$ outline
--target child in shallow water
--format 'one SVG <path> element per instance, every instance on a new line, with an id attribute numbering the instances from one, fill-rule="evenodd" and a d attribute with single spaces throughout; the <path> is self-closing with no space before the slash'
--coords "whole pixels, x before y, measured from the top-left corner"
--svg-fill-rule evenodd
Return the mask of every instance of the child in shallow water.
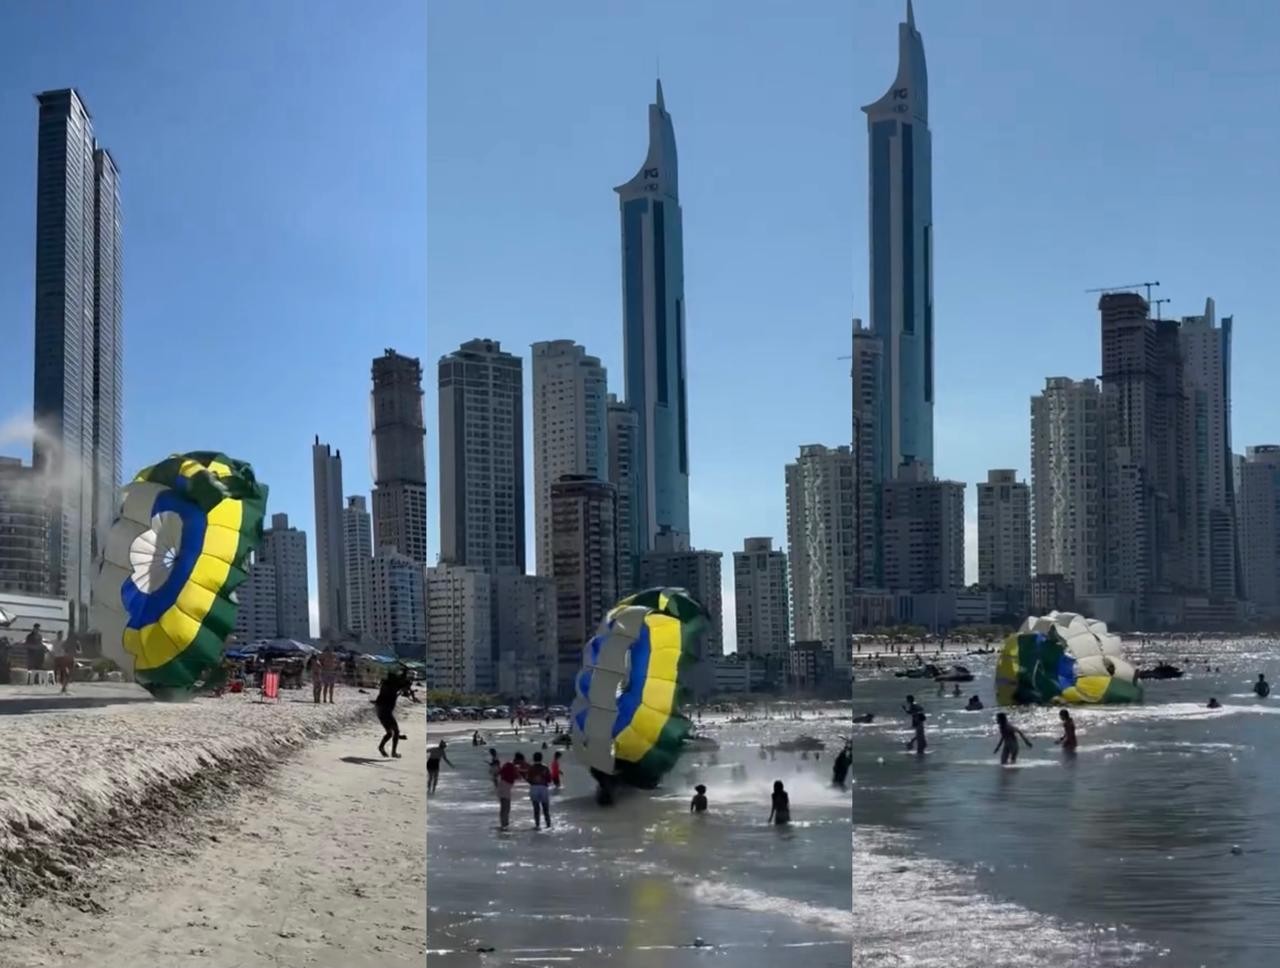
<path id="1" fill-rule="evenodd" d="M 790 820 L 789 807 L 789 797 L 784 788 L 782 781 L 774 781 L 771 800 L 772 804 L 768 822 L 772 824 L 788 824 Z"/>
<path id="2" fill-rule="evenodd" d="M 702 813 L 708 810 L 708 802 L 705 785 L 699 784 L 695 786 L 695 795 L 692 799 L 690 809 L 691 813 Z"/>

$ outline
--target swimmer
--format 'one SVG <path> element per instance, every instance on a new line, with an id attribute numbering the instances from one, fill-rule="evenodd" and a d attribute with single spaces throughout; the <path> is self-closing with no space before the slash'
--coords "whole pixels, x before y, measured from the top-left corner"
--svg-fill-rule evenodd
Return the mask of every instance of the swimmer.
<path id="1" fill-rule="evenodd" d="M 975 694 L 970 697 L 965 707 L 967 711 L 981 711 L 984 707 L 978 695 Z"/>
<path id="2" fill-rule="evenodd" d="M 1253 686 L 1254 693 L 1260 698 L 1265 698 L 1269 696 L 1270 690 L 1270 686 L 1265 679 L 1264 674 L 1259 673 L 1257 682 Z"/>
<path id="3" fill-rule="evenodd" d="M 1016 763 L 1019 750 L 1018 741 L 1020 737 L 1029 749 L 1033 745 L 1022 730 L 1010 723 L 1006 714 L 1002 712 L 996 715 L 996 720 L 1000 735 L 1000 739 L 993 753 L 1001 753 L 1001 765 Z"/>
<path id="4" fill-rule="evenodd" d="M 1207 704 L 1207 708 L 1212 709 L 1217 709 L 1221 707 L 1220 703 L 1215 697 L 1211 697 Z"/>

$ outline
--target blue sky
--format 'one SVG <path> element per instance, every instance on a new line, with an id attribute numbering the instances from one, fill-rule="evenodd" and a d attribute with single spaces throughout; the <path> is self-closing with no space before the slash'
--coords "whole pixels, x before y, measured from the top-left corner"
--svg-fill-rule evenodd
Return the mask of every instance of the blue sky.
<path id="1" fill-rule="evenodd" d="M 220 449 L 251 462 L 271 489 L 269 505 L 314 535 L 310 445 L 316 432 L 343 450 L 346 493 L 370 490 L 369 401 L 371 359 L 389 345 L 414 356 L 425 353 L 426 255 L 426 13 L 420 0 L 387 0 L 372 5 L 326 0 L 82 3 L 5 3 L 0 13 L 0 322 L 4 365 L 0 388 L 0 425 L 29 420 L 32 390 L 36 91 L 78 86 L 92 114 L 98 139 L 111 150 L 122 172 L 125 363 L 125 465 L 129 472 L 177 450 Z M 0 452 L 29 457 L 29 446 L 8 432 Z"/>
<path id="2" fill-rule="evenodd" d="M 693 541 L 729 556 L 746 535 L 770 535 L 785 547 L 783 467 L 803 442 L 846 443 L 850 435 L 849 318 L 867 315 L 866 121 L 858 108 L 878 98 L 893 80 L 903 2 L 812 0 L 803 4 L 704 2 L 440 3 L 428 9 L 428 344 L 431 363 L 469 336 L 490 336 L 524 356 L 536 339 L 575 338 L 604 360 L 613 390 L 623 391 L 616 186 L 631 177 L 645 155 L 647 114 L 658 62 L 679 146 L 685 241 Z M 1274 175 L 1280 144 L 1279 6 L 1184 0 L 1175 9 L 1157 0 L 1033 4 L 1008 0 L 919 0 L 914 7 L 928 57 L 934 160 L 936 374 L 936 470 L 968 485 L 970 515 L 987 468 L 1012 467 L 1029 476 L 1029 398 L 1049 375 L 1092 376 L 1098 372 L 1099 327 L 1092 287 L 1159 279 L 1167 316 L 1199 313 L 1208 295 L 1234 320 L 1234 447 L 1280 439 L 1269 379 L 1280 345 L 1272 280 L 1280 199 Z M 430 501 L 438 508 L 434 401 L 428 393 Z M 975 572 L 975 527 L 966 549 Z"/>

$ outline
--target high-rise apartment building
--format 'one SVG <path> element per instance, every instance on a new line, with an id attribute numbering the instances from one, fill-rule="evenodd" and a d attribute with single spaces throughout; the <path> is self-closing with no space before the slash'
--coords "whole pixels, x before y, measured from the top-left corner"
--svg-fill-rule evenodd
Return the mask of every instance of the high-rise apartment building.
<path id="1" fill-rule="evenodd" d="M 319 630 L 321 639 L 332 642 L 341 640 L 350 629 L 347 600 L 345 537 L 342 515 L 343 507 L 342 463 L 340 451 L 334 451 L 329 444 L 321 444 L 317 434 L 313 444 L 313 468 L 316 560 L 317 564 Z"/>
<path id="2" fill-rule="evenodd" d="M 427 562 L 427 516 L 425 454 L 425 429 L 423 412 L 422 367 L 417 358 L 403 356 L 391 349 L 386 349 L 384 355 L 373 360 L 371 410 L 374 459 L 374 488 L 372 494 L 372 515 L 375 549 L 391 548 L 421 564 Z"/>
<path id="3" fill-rule="evenodd" d="M 706 610 L 710 624 L 700 640 L 699 659 L 713 659 L 723 656 L 722 552 L 692 549 L 688 545 L 687 536 L 677 532 L 662 530 L 655 536 L 654 549 L 641 555 L 638 560 L 637 587 L 642 588 L 667 587 L 685 589 Z M 704 691 L 709 689 L 712 681 L 709 667 L 701 670 L 704 674 Z"/>
<path id="4" fill-rule="evenodd" d="M 853 453 L 855 462 L 857 546 L 856 583 L 861 588 L 883 588 L 883 547 L 881 498 L 885 467 L 884 455 L 891 449 L 888 435 L 890 424 L 885 418 L 882 405 L 885 398 L 884 379 L 883 341 L 859 320 L 854 318 L 851 369 L 853 396 Z"/>
<path id="5" fill-rule="evenodd" d="M 76 90 L 64 89 L 39 93 L 36 205 L 36 261 L 33 467 L 45 478 L 50 507 L 48 534 L 49 593 L 70 602 L 73 628 L 87 628 L 94 563 L 113 519 L 122 472 L 122 386 L 121 215 L 118 173 L 110 153 L 96 143 L 88 111 Z"/>
<path id="6" fill-rule="evenodd" d="M 794 640 L 822 642 L 831 651 L 836 668 L 845 672 L 850 668 L 854 625 L 858 562 L 855 461 L 849 446 L 833 448 L 815 444 L 801 446 L 798 460 L 785 466 L 789 566 Z"/>
<path id="7" fill-rule="evenodd" d="M 1060 575 L 1072 585 L 1075 597 L 1082 598 L 1102 592 L 1105 539 L 1105 453 L 1101 386 L 1093 379 L 1077 381 L 1064 377 L 1049 377 L 1042 393 L 1031 398 L 1031 481 L 1033 508 L 1034 565 L 1036 575 Z"/>
<path id="8" fill-rule="evenodd" d="M 1183 316 L 1179 329 L 1186 393 L 1190 409 L 1188 424 L 1191 479 L 1189 493 L 1193 500 L 1189 522 L 1194 535 L 1191 586 L 1221 600 L 1238 597 L 1239 560 L 1236 526 L 1236 495 L 1232 468 L 1230 383 L 1232 316 L 1217 322 L 1214 300 L 1209 298 L 1201 316 Z"/>
<path id="9" fill-rule="evenodd" d="M 354 495 L 348 497 L 346 506 L 342 510 L 343 547 L 345 562 L 346 599 L 348 610 L 349 629 L 358 638 L 370 634 L 372 627 L 372 565 L 373 549 L 371 519 L 364 496 Z"/>
<path id="10" fill-rule="evenodd" d="M 1245 458 L 1240 464 L 1239 511 L 1242 572 L 1245 598 L 1270 617 L 1280 615 L 1280 445 L 1263 445 L 1247 448 Z"/>
<path id="11" fill-rule="evenodd" d="M 497 688 L 504 695 L 523 695 L 551 702 L 557 693 L 558 655 L 556 581 L 550 577 L 507 573 L 492 576 L 493 597 L 496 604 Z"/>
<path id="12" fill-rule="evenodd" d="M 0 591 L 45 597 L 49 592 L 49 539 L 50 517 L 44 475 L 16 458 L 0 456 Z"/>
<path id="13" fill-rule="evenodd" d="M 638 481 L 632 513 L 637 516 L 640 541 L 636 553 L 650 550 L 660 528 L 689 535 L 689 470 L 686 371 L 686 324 L 684 299 L 682 213 L 679 200 L 677 153 L 672 119 L 665 108 L 662 87 L 658 81 L 655 102 L 649 106 L 649 144 L 644 163 L 632 179 L 618 188 L 621 220 L 625 390 L 626 403 L 638 414 L 636 475 Z"/>
<path id="14" fill-rule="evenodd" d="M 1016 471 L 1007 468 L 988 471 L 987 482 L 978 484 L 978 583 L 985 588 L 1026 592 L 1030 585 L 1031 573 L 1031 540 L 1030 489 L 1026 482 L 1017 482 Z"/>
<path id="15" fill-rule="evenodd" d="M 234 633 L 239 642 L 247 643 L 281 637 L 279 626 L 279 611 L 277 595 L 278 577 L 271 561 L 261 558 L 260 549 L 247 569 L 247 579 L 234 591 L 238 604 Z"/>
<path id="16" fill-rule="evenodd" d="M 439 360 L 439 408 L 441 535 L 441 560 L 446 563 L 479 567 L 490 573 L 512 568 L 523 573 L 525 566 L 523 392 L 522 359 L 502 350 L 498 341 L 476 338 Z"/>
<path id="17" fill-rule="evenodd" d="M 556 586 L 556 618 L 558 646 L 557 690 L 563 696 L 571 695 L 573 679 L 581 665 L 582 649 L 600 621 L 617 600 L 616 490 L 611 483 L 584 477 L 568 476 L 554 483 L 551 488 L 553 549 L 552 573 Z"/>
<path id="18" fill-rule="evenodd" d="M 920 593 L 953 591 L 964 587 L 964 483 L 932 479 L 924 464 L 913 462 L 900 467 L 897 479 L 882 485 L 885 585 L 893 591 Z"/>
<path id="19" fill-rule="evenodd" d="M 490 576 L 483 568 L 446 564 L 426 568 L 427 658 L 429 687 L 471 694 L 492 691 L 497 685 L 491 647 L 494 640 L 490 604 L 493 595 Z"/>
<path id="20" fill-rule="evenodd" d="M 892 481 L 899 466 L 914 461 L 923 464 L 931 476 L 933 468 L 934 343 L 932 271 L 933 267 L 931 137 L 928 122 L 928 81 L 923 43 L 908 2 L 906 23 L 900 23 L 898 71 L 891 87 L 879 100 L 863 108 L 867 116 L 869 141 L 869 247 L 870 331 L 881 340 L 880 404 L 875 423 L 883 446 L 879 448 L 880 482 Z"/>
<path id="21" fill-rule="evenodd" d="M 570 340 L 557 340 L 532 344 L 533 439 L 534 461 L 534 512 L 538 575 L 551 575 L 552 544 L 550 496 L 551 483 L 567 475 L 584 476 L 601 480 L 609 480 L 607 396 L 607 373 L 597 357 L 587 355 L 583 347 Z"/>
<path id="22" fill-rule="evenodd" d="M 736 629 L 736 650 L 739 655 L 751 655 L 785 661 L 790 645 L 790 625 L 786 553 L 774 549 L 772 539 L 767 537 L 745 538 L 743 550 L 733 552 Z"/>
<path id="23" fill-rule="evenodd" d="M 308 596 L 308 573 L 306 533 L 289 525 L 288 514 L 278 513 L 271 516 L 271 527 L 264 530 L 262 542 L 255 556 L 256 561 L 270 563 L 275 575 L 276 621 L 276 636 L 307 642 L 311 636 Z"/>
<path id="24" fill-rule="evenodd" d="M 1105 506 L 1107 516 L 1103 582 L 1106 592 L 1132 597 L 1136 616 L 1145 616 L 1153 594 L 1190 590 L 1195 549 L 1195 532 L 1189 525 L 1189 489 L 1193 482 L 1188 427 L 1190 411 L 1186 395 L 1177 322 L 1149 319 L 1148 302 L 1135 292 L 1104 293 L 1099 304 L 1102 326 L 1102 384 L 1106 455 Z"/>
<path id="25" fill-rule="evenodd" d="M 382 652 L 393 652 L 398 657 L 418 660 L 425 659 L 427 644 L 427 618 L 425 606 L 424 567 L 408 556 L 388 548 L 380 548 L 371 560 L 371 633 Z"/>
<path id="26" fill-rule="evenodd" d="M 636 495 L 638 480 L 636 473 L 639 420 L 636 411 L 610 393 L 607 400 L 609 480 L 615 487 L 617 502 L 616 518 L 617 524 L 618 578 L 619 595 L 624 595 L 637 590 L 635 586 L 636 558 L 639 550 L 643 545 L 639 531 L 640 521 L 633 511 L 638 499 Z"/>

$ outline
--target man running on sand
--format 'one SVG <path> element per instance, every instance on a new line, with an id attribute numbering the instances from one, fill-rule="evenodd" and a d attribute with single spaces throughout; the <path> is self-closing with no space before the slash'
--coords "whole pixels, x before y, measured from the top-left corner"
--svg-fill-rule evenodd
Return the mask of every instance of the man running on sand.
<path id="1" fill-rule="evenodd" d="M 382 756 L 387 757 L 386 745 L 389 739 L 392 744 L 390 757 L 399 757 L 397 750 L 398 742 L 407 737 L 399 732 L 397 720 L 394 715 L 395 705 L 399 696 L 408 694 L 409 686 L 408 676 L 398 670 L 391 670 L 381 683 L 377 697 L 373 700 L 379 721 L 385 729 L 385 734 L 378 748 Z"/>

